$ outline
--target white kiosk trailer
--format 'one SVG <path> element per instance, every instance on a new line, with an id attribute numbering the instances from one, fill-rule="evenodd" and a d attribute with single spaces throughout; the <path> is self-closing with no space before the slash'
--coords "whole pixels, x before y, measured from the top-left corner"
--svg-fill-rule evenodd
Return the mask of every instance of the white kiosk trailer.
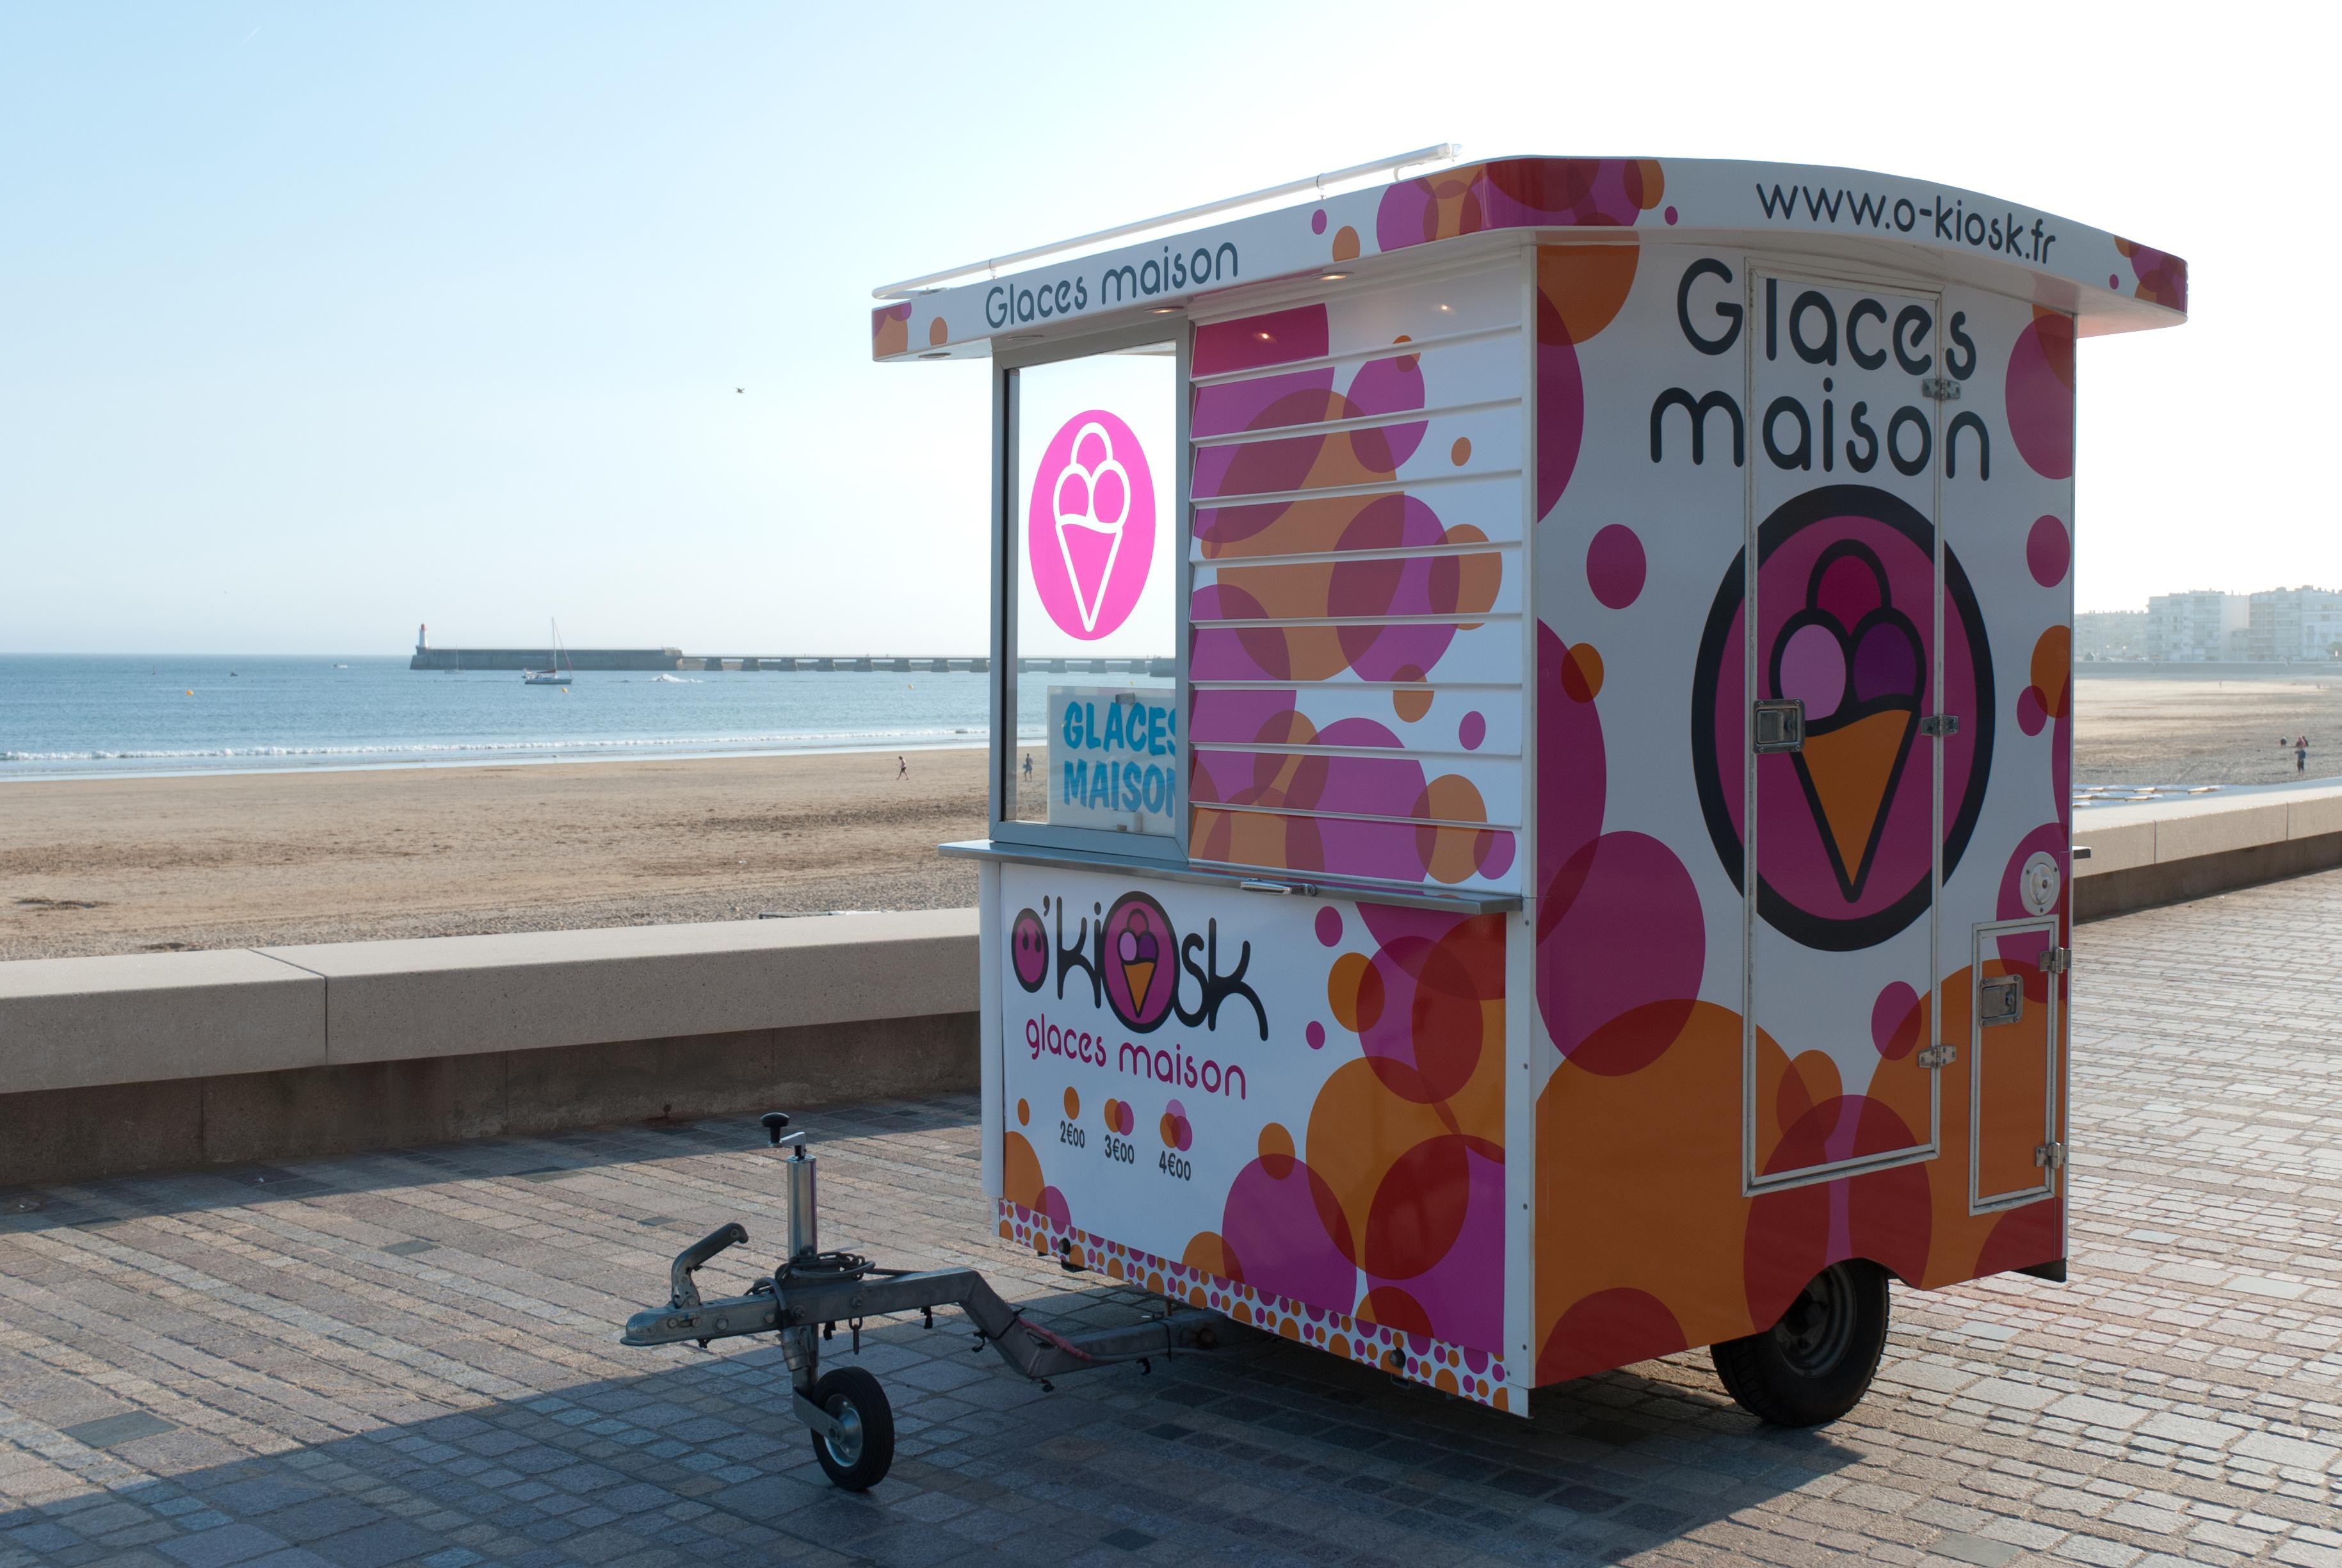
<path id="1" fill-rule="evenodd" d="M 982 861 L 983 1172 L 1001 1236 L 1172 1299 L 1516 1413 L 1537 1386 L 1704 1344 L 1735 1399 L 1768 1422 L 1827 1421 L 1862 1396 L 1885 1344 L 1888 1275 L 1925 1289 L 2010 1270 L 2063 1279 L 2076 339 L 2184 321 L 2187 268 L 2176 256 L 2007 201 L 1866 171 L 1720 161 L 1518 157 L 1458 165 L 951 286 L 885 290 L 872 322 L 876 359 L 992 358 L 992 820 L 988 842 L 946 847 Z M 978 1324 L 1033 1375 L 1194 1341 L 1194 1311 L 1099 1347 L 1044 1336 L 990 1298 Z M 797 1403 L 834 1476 L 866 1485 L 876 1382 L 815 1385 L 806 1352 Z M 781 1269 L 778 1321 L 807 1287 Z"/>

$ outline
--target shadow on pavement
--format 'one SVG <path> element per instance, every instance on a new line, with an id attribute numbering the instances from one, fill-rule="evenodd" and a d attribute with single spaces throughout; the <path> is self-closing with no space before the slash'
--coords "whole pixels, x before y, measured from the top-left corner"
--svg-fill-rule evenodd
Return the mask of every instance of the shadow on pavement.
<path id="1" fill-rule="evenodd" d="M 808 1435 L 786 1414 L 784 1366 L 770 1344 L 726 1354 L 646 1351 L 646 1373 L 396 1424 L 347 1438 L 145 1479 L 170 1467 L 171 1426 L 136 1410 L 51 1437 L 19 1422 L 15 1442 L 115 1472 L 109 1491 L 0 1513 L 0 1565 L 149 1564 L 189 1568 L 584 1563 L 1076 1562 L 1413 1564 L 1476 1553 L 1522 1562 L 1620 1562 L 1839 1469 L 1857 1456 L 1827 1434 L 1760 1429 L 1713 1390 L 1626 1370 L 1536 1394 L 1532 1421 L 1499 1414 L 1249 1330 L 1219 1352 L 1068 1378 L 1048 1395 L 973 1351 L 954 1313 L 931 1333 L 896 1323 L 866 1334 L 859 1361 L 886 1382 L 901 1437 L 895 1473 L 866 1496 L 836 1492 L 814 1465 Z M 1093 1319 L 1135 1299 L 1129 1292 L 1074 1291 L 1028 1304 L 1037 1316 Z M 827 1359 L 847 1364 L 843 1330 Z"/>

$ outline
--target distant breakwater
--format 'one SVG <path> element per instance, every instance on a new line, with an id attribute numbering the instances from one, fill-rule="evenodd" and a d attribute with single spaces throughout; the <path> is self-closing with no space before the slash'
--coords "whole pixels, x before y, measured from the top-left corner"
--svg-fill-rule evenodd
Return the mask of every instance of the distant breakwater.
<path id="1" fill-rule="evenodd" d="M 988 673 L 993 661 L 987 656 L 701 656 L 670 647 L 653 649 L 564 649 L 560 656 L 563 666 L 579 671 L 784 673 L 845 672 L 944 673 Z M 518 671 L 553 668 L 554 655 L 545 648 L 415 648 L 409 668 L 419 671 Z M 1045 674 L 1130 674 L 1171 678 L 1177 671 L 1173 658 L 1032 658 L 1019 660 L 1019 672 Z"/>

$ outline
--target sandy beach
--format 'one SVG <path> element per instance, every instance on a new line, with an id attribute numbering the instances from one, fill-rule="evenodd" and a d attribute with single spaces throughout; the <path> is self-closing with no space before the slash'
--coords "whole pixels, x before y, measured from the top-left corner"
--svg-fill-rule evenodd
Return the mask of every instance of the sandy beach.
<path id="1" fill-rule="evenodd" d="M 0 783 L 0 959 L 744 918 L 762 912 L 963 906 L 976 902 L 974 865 L 937 856 L 936 844 L 985 833 L 984 753 L 966 749 L 910 753 L 910 778 L 897 781 L 893 753 Z M 2310 735 L 2310 777 L 2342 773 L 2342 681 L 2085 678 L 2078 681 L 2076 783 L 2256 784 L 2292 780 L 2295 761 L 2278 735 Z"/>
<path id="2" fill-rule="evenodd" d="M 2342 775 L 2342 678 L 2309 675 L 2244 679 L 2138 677 L 2091 678 L 2077 678 L 2074 780 L 2077 785 L 2108 784 L 2250 784 L 2291 782 L 2297 777 L 2294 750 L 2278 740 L 2307 734 L 2310 742 L 2307 777 Z"/>
<path id="3" fill-rule="evenodd" d="M 0 784 L 0 959 L 746 918 L 766 910 L 897 909 L 973 905 L 977 884 L 973 864 L 939 857 L 935 845 L 986 833 L 985 753 L 967 749 L 915 751 L 901 782 L 893 753 L 536 765 L 225 774 Z"/>

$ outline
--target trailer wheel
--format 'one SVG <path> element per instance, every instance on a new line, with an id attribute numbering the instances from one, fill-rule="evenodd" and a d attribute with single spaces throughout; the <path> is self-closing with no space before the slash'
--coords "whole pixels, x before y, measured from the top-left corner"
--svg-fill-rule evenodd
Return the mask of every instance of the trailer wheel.
<path id="1" fill-rule="evenodd" d="M 837 1420 L 844 1433 L 837 1437 L 816 1431 L 811 1433 L 816 1459 L 828 1478 L 839 1488 L 856 1492 L 866 1491 L 888 1474 L 894 1455 L 895 1433 L 890 1403 L 877 1378 L 861 1367 L 835 1367 L 821 1377 L 810 1395 L 812 1402 Z"/>
<path id="2" fill-rule="evenodd" d="M 1807 1284 L 1777 1324 L 1759 1333 L 1711 1345 L 1712 1360 L 1726 1392 L 1742 1407 L 1767 1423 L 1791 1427 L 1814 1426 L 1843 1416 L 1864 1397 L 1879 1364 L 1887 1334 L 1889 1305 L 1886 1271 L 1867 1261 L 1853 1260 L 1831 1265 Z"/>

